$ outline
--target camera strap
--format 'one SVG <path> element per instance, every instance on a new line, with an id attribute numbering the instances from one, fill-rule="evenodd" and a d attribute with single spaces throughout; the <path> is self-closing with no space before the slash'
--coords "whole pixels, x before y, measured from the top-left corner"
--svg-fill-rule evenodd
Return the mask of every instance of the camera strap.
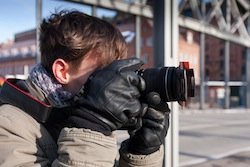
<path id="1" fill-rule="evenodd" d="M 39 122 L 44 123 L 48 120 L 49 117 L 52 110 L 52 106 L 45 103 L 32 96 L 31 94 L 19 88 L 16 84 L 19 80 L 13 79 L 6 79 L 4 83 L 0 90 L 0 100 L 1 104 L 10 104 L 16 106 L 30 115 Z"/>

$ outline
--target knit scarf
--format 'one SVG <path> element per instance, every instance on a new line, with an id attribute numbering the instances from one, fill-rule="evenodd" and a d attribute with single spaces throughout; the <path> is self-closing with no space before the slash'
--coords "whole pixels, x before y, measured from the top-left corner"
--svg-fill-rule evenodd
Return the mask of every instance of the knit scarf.
<path id="1" fill-rule="evenodd" d="M 53 105 L 58 106 L 63 106 L 67 105 L 67 100 L 69 100 L 72 96 L 72 94 L 64 89 L 60 83 L 50 74 L 49 74 L 46 70 L 41 64 L 37 64 L 32 70 L 29 75 L 29 80 L 30 80 L 37 86 L 42 90 L 46 98 L 50 101 L 52 101 Z"/>

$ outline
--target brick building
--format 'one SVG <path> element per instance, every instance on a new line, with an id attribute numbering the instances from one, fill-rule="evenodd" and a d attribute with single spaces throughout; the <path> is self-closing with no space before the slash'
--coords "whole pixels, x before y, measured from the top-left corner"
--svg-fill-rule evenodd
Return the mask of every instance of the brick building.
<path id="1" fill-rule="evenodd" d="M 191 66 L 189 67 L 194 69 L 195 80 L 197 86 L 198 85 L 200 81 L 200 49 L 199 42 L 197 37 L 198 33 L 193 31 L 181 28 L 179 30 L 179 46 L 178 57 L 178 61 L 188 61 L 190 65 Z"/>
<path id="2" fill-rule="evenodd" d="M 0 74 L 4 76 L 8 75 L 9 76 L 24 75 L 22 74 L 27 75 L 30 70 L 34 65 L 36 62 L 36 33 L 35 29 L 33 30 L 17 33 L 15 36 L 14 41 L 10 41 L 6 43 L 0 45 Z"/>
<path id="3" fill-rule="evenodd" d="M 205 69 L 206 75 L 206 79 L 210 81 L 220 81 L 224 80 L 224 76 L 225 58 L 224 59 L 225 53 L 225 41 L 209 36 L 206 36 L 205 53 L 205 60 L 206 64 Z M 230 43 L 230 80 L 233 81 L 240 81 L 245 79 L 245 52 L 245 48 L 239 45 L 233 44 L 235 43 Z"/>
<path id="4" fill-rule="evenodd" d="M 154 63 L 153 52 L 153 21 L 144 17 L 141 17 L 141 34 L 140 45 L 141 52 L 140 57 L 144 62 L 144 68 L 153 67 Z M 127 33 L 125 32 L 130 32 L 131 36 L 131 38 L 124 36 L 127 42 L 128 46 L 128 53 L 129 57 L 134 57 L 136 56 L 135 43 L 136 43 L 135 38 L 135 32 L 136 34 L 135 25 L 135 16 L 130 15 L 125 13 L 118 13 L 118 15 L 117 15 L 113 18 L 112 23 L 116 25 L 123 34 Z"/>

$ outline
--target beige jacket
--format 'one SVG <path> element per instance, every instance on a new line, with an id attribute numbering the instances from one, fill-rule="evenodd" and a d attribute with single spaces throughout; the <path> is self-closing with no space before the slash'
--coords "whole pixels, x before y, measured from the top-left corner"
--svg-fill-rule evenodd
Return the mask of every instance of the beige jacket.
<path id="1" fill-rule="evenodd" d="M 63 128 L 56 143 L 45 127 L 28 114 L 16 107 L 8 104 L 0 104 L 0 167 L 50 167 L 48 166 L 57 167 L 113 167 L 115 164 L 115 160 L 118 154 L 116 137 L 113 133 L 111 136 L 106 136 L 100 133 L 86 129 L 68 128 Z M 126 145 L 120 149 L 120 158 L 118 166 L 121 167 L 137 167 L 141 166 L 146 167 L 161 167 L 163 159 L 163 148 L 150 155 L 145 156 L 139 155 L 132 155 L 126 151 Z"/>
<path id="2" fill-rule="evenodd" d="M 29 115 L 17 108 L 7 104 L 5 104 L 0 107 L 0 148 L 1 152 L 0 157 L 0 167 L 45 167 L 49 166 L 56 167 L 113 167 L 115 159 L 117 155 L 117 145 L 115 136 L 105 136 L 100 133 L 84 129 L 68 128 L 63 129 L 56 144 L 44 126 L 40 124 Z M 147 156 L 135 155 L 126 152 L 126 148 L 121 148 L 120 152 L 121 154 L 119 164 L 120 167 L 135 167 L 139 166 L 150 167 L 162 167 L 163 152 L 162 148 L 157 152 Z"/>

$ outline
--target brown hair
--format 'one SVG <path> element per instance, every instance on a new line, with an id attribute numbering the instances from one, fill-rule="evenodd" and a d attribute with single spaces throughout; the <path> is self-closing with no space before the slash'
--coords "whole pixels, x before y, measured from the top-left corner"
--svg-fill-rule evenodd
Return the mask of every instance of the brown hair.
<path id="1" fill-rule="evenodd" d="M 53 63 L 56 59 L 61 58 L 68 62 L 72 63 L 75 65 L 88 53 L 92 52 L 96 54 L 99 58 L 102 67 L 112 62 L 113 60 L 125 58 L 127 57 L 127 47 L 124 39 L 119 30 L 111 24 L 105 21 L 95 17 L 90 16 L 78 11 L 60 11 L 62 12 L 57 12 L 51 15 L 48 19 L 44 19 L 41 25 L 40 30 L 40 39 L 41 61 L 42 65 L 50 72 Z"/>

